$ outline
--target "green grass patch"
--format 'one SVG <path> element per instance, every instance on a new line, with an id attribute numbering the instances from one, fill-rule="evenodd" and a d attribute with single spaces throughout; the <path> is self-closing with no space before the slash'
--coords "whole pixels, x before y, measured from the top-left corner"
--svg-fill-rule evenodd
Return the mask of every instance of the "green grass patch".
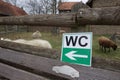
<path id="1" fill-rule="evenodd" d="M 115 51 L 112 50 L 112 48 L 110 52 L 105 52 L 107 53 L 102 52 L 99 48 L 98 39 L 99 36 L 100 38 L 100 35 L 94 35 L 93 38 L 93 49 L 92 47 L 93 51 L 92 49 L 93 56 L 96 56 L 109 59 L 119 60 L 120 62 L 120 49 L 119 48 Z M 109 35 L 105 35 L 103 36 L 110 37 L 110 35 Z"/>
<path id="2" fill-rule="evenodd" d="M 115 51 L 114 52 L 111 48 L 111 52 L 105 52 L 107 53 L 102 52 L 99 48 L 98 41 L 98 37 L 102 36 L 100 35 L 94 35 L 93 38 L 93 45 L 92 52 L 93 56 L 101 57 L 107 59 L 119 60 L 120 62 L 120 49 L 118 49 Z M 53 35 L 50 33 L 42 33 L 42 39 L 48 40 L 51 44 L 54 49 L 61 50 L 62 42 L 62 35 Z M 29 40 L 32 39 L 31 34 L 32 36 L 32 32 L 20 32 L 16 33 L 11 33 L 2 35 L 3 37 L 12 39 L 16 39 L 21 38 Z M 105 35 L 103 36 L 110 37 L 110 35 L 109 35 Z"/>

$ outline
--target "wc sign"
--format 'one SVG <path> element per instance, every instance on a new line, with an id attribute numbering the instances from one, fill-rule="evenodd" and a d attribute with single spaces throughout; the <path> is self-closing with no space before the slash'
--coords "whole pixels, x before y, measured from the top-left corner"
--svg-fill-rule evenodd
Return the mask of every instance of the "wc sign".
<path id="1" fill-rule="evenodd" d="M 91 66 L 92 51 L 92 32 L 87 32 L 83 33 L 65 33 L 63 34 L 62 45 L 61 57 L 61 61 L 65 62 L 69 62 L 70 63 L 82 65 L 87 66 Z"/>

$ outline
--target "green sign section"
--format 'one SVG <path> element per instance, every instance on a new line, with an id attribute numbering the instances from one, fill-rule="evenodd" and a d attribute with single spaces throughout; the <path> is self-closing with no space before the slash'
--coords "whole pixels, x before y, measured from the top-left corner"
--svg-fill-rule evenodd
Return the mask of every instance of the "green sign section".
<path id="1" fill-rule="evenodd" d="M 91 61 L 91 56 L 90 51 L 92 50 L 88 49 L 81 49 L 69 48 L 65 48 L 63 49 L 62 60 L 63 62 L 67 62 L 71 63 L 84 65 L 88 66 L 91 65 L 90 61 L 91 63 L 90 59 Z"/>
<path id="2" fill-rule="evenodd" d="M 92 51 L 92 33 L 90 32 L 87 32 L 83 33 L 64 33 L 63 35 L 62 46 L 61 61 L 65 62 L 69 62 L 70 63 L 82 65 L 87 66 L 91 66 Z"/>

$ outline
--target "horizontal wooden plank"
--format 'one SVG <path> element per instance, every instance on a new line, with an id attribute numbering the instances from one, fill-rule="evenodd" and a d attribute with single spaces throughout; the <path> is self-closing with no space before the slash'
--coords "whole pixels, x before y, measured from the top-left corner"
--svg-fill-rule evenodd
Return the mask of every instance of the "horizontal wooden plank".
<path id="1" fill-rule="evenodd" d="M 48 80 L 48 79 L 34 74 L 28 72 L 18 69 L 15 68 L 2 63 L 0 63 L 0 75 L 1 75 L 11 80 Z"/>
<path id="2" fill-rule="evenodd" d="M 77 20 L 77 24 L 82 25 L 86 25 L 84 24 L 88 25 L 86 24 L 91 25 L 120 25 L 119 20 L 120 22 L 120 6 L 115 6 L 117 7 L 107 7 L 95 8 L 91 8 L 79 9 L 78 13 L 76 14 L 77 16 L 76 20 L 77 18 L 76 22 Z"/>
<path id="3" fill-rule="evenodd" d="M 51 49 L 47 49 L 34 46 L 32 46 L 24 44 L 17 43 L 13 42 L 0 40 L 0 47 L 6 48 L 19 51 L 28 53 L 37 55 L 49 58 L 58 59 L 60 58 L 60 52 L 56 50 Z M 52 55 L 52 56 L 51 57 L 51 55 Z"/>
<path id="4" fill-rule="evenodd" d="M 11 80 L 5 77 L 0 75 L 0 80 Z"/>
<path id="5" fill-rule="evenodd" d="M 0 20 L 0 25 L 7 25 L 5 24 L 12 25 L 33 25 L 46 26 L 50 26 L 48 27 L 52 26 L 56 26 L 61 27 L 65 26 L 70 27 L 75 26 L 75 18 L 74 20 L 75 16 L 75 13 L 70 13 L 66 14 L 62 14 L 58 15 L 60 14 L 45 15 L 44 14 L 42 15 L 33 15 L 19 16 L 5 17 L 1 17 Z"/>
<path id="6" fill-rule="evenodd" d="M 54 76 L 60 77 L 71 80 L 82 80 L 80 79 L 85 80 L 119 80 L 120 78 L 119 74 L 120 76 L 120 73 L 119 72 L 115 72 L 106 70 L 100 69 L 89 67 L 85 67 L 78 65 L 74 65 L 66 63 L 60 62 L 61 61 L 51 59 L 38 56 L 28 54 L 15 51 L 7 49 L 0 48 L 0 59 L 5 60 L 10 62 L 14 62 L 14 63 L 22 65 L 28 67 L 41 73 L 42 72 L 47 73 L 45 74 L 50 74 Z M 60 74 L 58 74 L 53 71 L 52 70 L 53 66 L 60 66 L 63 65 L 67 65 L 71 66 L 77 70 L 77 72 L 78 70 L 80 74 L 79 78 L 74 78 L 74 79 L 66 75 Z"/>
<path id="7" fill-rule="evenodd" d="M 54 75 L 52 78 L 56 77 L 56 78 L 60 77 L 59 78 L 63 79 L 67 79 L 68 78 L 69 80 L 69 77 L 66 77 L 63 75 L 56 75 L 56 73 L 52 71 L 52 66 L 54 65 L 52 62 L 52 60 L 48 59 L 49 58 L 44 58 L 39 56 L 31 55 L 24 53 L 19 52 L 10 50 L 8 49 L 4 49 L 4 51 L 1 47 L 0 52 L 0 59 L 10 62 L 22 65 L 32 69 L 38 72 L 42 75 L 41 73 L 47 73 L 43 75 L 46 75 L 44 76 L 48 75 L 49 76 Z M 55 61 L 53 59 L 53 61 L 53 62 Z M 57 77 L 55 76 L 59 76 Z"/>
<path id="8" fill-rule="evenodd" d="M 36 55 L 45 57 L 59 60 L 60 58 L 61 52 L 57 50 L 51 49 L 45 49 L 36 47 L 23 44 L 10 42 L 8 41 L 4 41 L 0 40 L 0 45 L 1 47 L 10 49 L 15 50 L 22 52 L 25 52 L 31 54 L 35 54 Z M 112 59 L 112 61 L 104 59 L 102 59 L 98 57 L 93 57 L 92 61 L 92 65 L 95 67 L 99 67 L 105 69 L 114 70 L 118 70 L 116 71 L 120 70 L 120 62 L 119 64 L 120 61 L 113 61 Z M 102 61 L 103 67 L 101 64 Z"/>
<path id="9" fill-rule="evenodd" d="M 120 25 L 120 6 L 115 6 L 117 7 L 110 7 L 94 8 L 88 8 L 80 9 L 77 13 L 73 13 L 59 14 L 49 14 L 35 15 L 19 16 L 3 17 L 0 18 L 0 25 L 35 25 L 33 26 L 38 25 L 40 26 L 38 27 L 43 26 L 48 26 L 65 27 L 65 26 L 68 27 L 73 27 L 77 25 Z"/>

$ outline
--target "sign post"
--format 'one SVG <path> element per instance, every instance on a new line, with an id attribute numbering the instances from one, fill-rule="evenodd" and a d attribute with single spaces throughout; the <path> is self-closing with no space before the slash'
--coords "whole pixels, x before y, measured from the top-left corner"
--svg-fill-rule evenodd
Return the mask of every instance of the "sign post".
<path id="1" fill-rule="evenodd" d="M 65 33 L 63 34 L 62 45 L 61 61 L 65 62 L 69 62 L 70 63 L 82 65 L 87 66 L 91 66 L 92 51 L 92 32 L 85 32 L 83 33 Z"/>

